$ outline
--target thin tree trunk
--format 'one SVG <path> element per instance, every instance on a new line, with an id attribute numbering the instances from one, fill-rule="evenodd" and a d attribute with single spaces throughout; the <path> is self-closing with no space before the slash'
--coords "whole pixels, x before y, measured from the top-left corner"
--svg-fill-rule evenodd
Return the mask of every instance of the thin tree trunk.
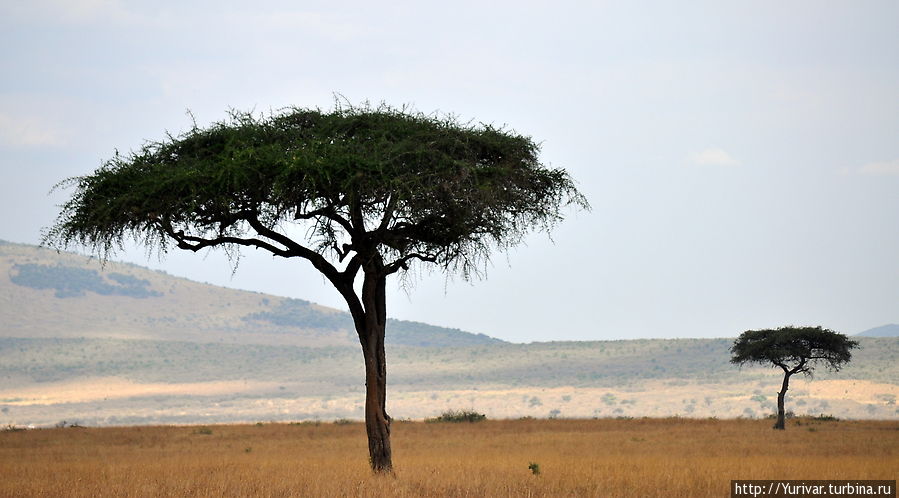
<path id="1" fill-rule="evenodd" d="M 390 440 L 391 420 L 386 411 L 386 359 L 384 346 L 386 326 L 386 278 L 380 275 L 380 271 L 371 272 L 366 271 L 362 291 L 362 303 L 365 310 L 364 320 L 357 322 L 357 327 L 362 324 L 365 330 L 357 330 L 362 347 L 365 364 L 366 378 L 365 420 L 369 446 L 370 462 L 372 470 L 377 473 L 392 473 L 392 456 Z"/>
<path id="2" fill-rule="evenodd" d="M 785 430 L 785 420 L 784 401 L 786 393 L 788 389 L 789 379 L 791 374 L 785 370 L 785 375 L 783 381 L 781 390 L 778 392 L 777 409 L 777 419 L 773 428 L 779 430 Z"/>
<path id="3" fill-rule="evenodd" d="M 384 368 L 383 327 L 380 334 L 376 331 L 369 331 L 369 339 L 375 343 L 380 343 L 381 347 L 363 347 L 363 354 L 365 358 L 366 382 L 365 420 L 368 439 L 371 469 L 376 473 L 392 471 L 392 456 L 390 440 L 391 420 L 386 411 L 386 373 Z M 376 336 L 381 336 L 380 342 Z"/>

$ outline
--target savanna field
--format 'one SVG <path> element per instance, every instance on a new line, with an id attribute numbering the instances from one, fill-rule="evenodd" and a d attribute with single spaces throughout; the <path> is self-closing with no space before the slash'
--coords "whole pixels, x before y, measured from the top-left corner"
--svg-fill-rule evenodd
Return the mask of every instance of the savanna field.
<path id="1" fill-rule="evenodd" d="M 564 496 L 660 496 L 669 497 L 728 496 L 731 479 L 896 479 L 899 472 L 899 423 L 892 421 L 839 421 L 804 418 L 790 420 L 786 431 L 772 431 L 770 420 L 650 419 L 531 419 L 466 423 L 395 422 L 393 428 L 395 476 L 373 476 L 368 468 L 365 429 L 362 423 L 325 423 L 85 428 L 77 427 L 0 432 L 0 496 L 91 497 L 349 496 L 448 497 L 483 496 L 547 497 Z"/>

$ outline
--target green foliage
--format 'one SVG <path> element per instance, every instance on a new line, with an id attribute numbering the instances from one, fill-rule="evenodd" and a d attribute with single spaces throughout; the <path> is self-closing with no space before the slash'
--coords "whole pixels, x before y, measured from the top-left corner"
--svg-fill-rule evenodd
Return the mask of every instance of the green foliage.
<path id="1" fill-rule="evenodd" d="M 528 137 L 487 125 L 475 126 L 457 122 L 454 118 L 368 105 L 338 108 L 331 112 L 294 108 L 266 117 L 233 111 L 229 119 L 204 129 L 194 127 L 181 135 L 146 144 L 139 151 L 113 157 L 92 174 L 61 183 L 77 190 L 45 237 L 45 242 L 64 247 L 74 243 L 96 248 L 104 258 L 129 236 L 164 251 L 173 243 L 184 249 L 242 245 L 265 249 L 284 257 L 309 257 L 309 250 L 343 260 L 349 253 L 379 253 L 395 272 L 415 261 L 429 261 L 467 276 L 488 258 L 492 246 L 506 248 L 519 243 L 530 229 L 549 229 L 562 219 L 561 208 L 570 204 L 586 208 L 588 204 L 564 170 L 543 168 L 537 157 L 538 146 Z M 306 224 L 304 247 L 276 231 L 285 221 Z"/>
<path id="2" fill-rule="evenodd" d="M 540 473 L 540 467 L 538 463 L 534 462 L 529 462 L 528 467 L 528 468 L 534 476 L 535 475 L 539 475 Z"/>
<path id="3" fill-rule="evenodd" d="M 203 435 L 212 435 L 213 433 L 212 429 L 206 426 L 202 426 L 195 429 L 194 433 L 192 434 Z"/>
<path id="4" fill-rule="evenodd" d="M 425 422 L 432 423 L 448 422 L 451 423 L 460 423 L 464 422 L 473 423 L 482 421 L 487 419 L 486 415 L 470 410 L 449 410 L 442 413 L 440 416 L 426 419 Z"/>
<path id="5" fill-rule="evenodd" d="M 114 295 L 138 298 L 157 297 L 163 294 L 149 288 L 149 281 L 120 273 L 111 273 L 106 276 L 108 280 L 96 270 L 63 265 L 29 264 L 15 264 L 10 275 L 10 280 L 17 285 L 37 289 L 54 289 L 56 298 L 79 297 L 90 291 L 101 295 Z"/>
<path id="6" fill-rule="evenodd" d="M 858 347 L 858 342 L 848 339 L 845 335 L 820 327 L 782 327 L 777 329 L 751 330 L 745 332 L 738 337 L 731 348 L 731 362 L 740 365 L 747 363 L 770 364 L 781 368 L 789 374 L 800 372 L 810 375 L 817 363 L 823 363 L 832 371 L 839 371 L 843 364 L 851 361 L 851 349 Z"/>

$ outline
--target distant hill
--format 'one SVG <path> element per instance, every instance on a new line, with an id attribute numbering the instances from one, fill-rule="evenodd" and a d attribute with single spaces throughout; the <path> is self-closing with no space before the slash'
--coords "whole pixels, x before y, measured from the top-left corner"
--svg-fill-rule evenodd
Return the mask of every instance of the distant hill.
<path id="1" fill-rule="evenodd" d="M 306 301 L 231 289 L 194 282 L 135 265 L 110 262 L 103 269 L 93 258 L 33 246 L 0 241 L 0 337 L 39 338 L 103 338 L 283 345 L 306 347 L 358 346 L 351 318 L 348 313 Z M 451 347 L 495 344 L 504 342 L 484 335 L 417 322 L 389 319 L 388 324 L 387 343 L 397 345 Z"/>
<path id="2" fill-rule="evenodd" d="M 856 334 L 857 336 L 876 337 L 899 337 L 899 324 L 889 324 L 878 327 L 873 328 Z"/>

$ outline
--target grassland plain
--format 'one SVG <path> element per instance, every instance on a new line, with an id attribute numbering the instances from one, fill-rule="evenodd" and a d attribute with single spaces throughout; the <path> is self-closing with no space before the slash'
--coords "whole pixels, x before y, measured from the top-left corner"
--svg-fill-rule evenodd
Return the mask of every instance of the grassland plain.
<path id="1" fill-rule="evenodd" d="M 786 431 L 772 431 L 770 421 L 667 418 L 554 420 L 528 419 L 455 424 L 443 423 L 397 422 L 394 426 L 395 476 L 372 476 L 365 459 L 364 425 L 357 423 L 329 423 L 83 428 L 73 427 L 0 433 L 0 496 L 73 497 L 291 496 L 342 497 L 462 497 L 475 496 L 546 497 L 569 496 L 610 497 L 681 497 L 728 496 L 731 479 L 896 479 L 899 468 L 899 423 L 892 421 L 829 421 L 804 418 L 791 420 Z M 539 475 L 528 469 L 533 462 L 539 466 Z"/>

